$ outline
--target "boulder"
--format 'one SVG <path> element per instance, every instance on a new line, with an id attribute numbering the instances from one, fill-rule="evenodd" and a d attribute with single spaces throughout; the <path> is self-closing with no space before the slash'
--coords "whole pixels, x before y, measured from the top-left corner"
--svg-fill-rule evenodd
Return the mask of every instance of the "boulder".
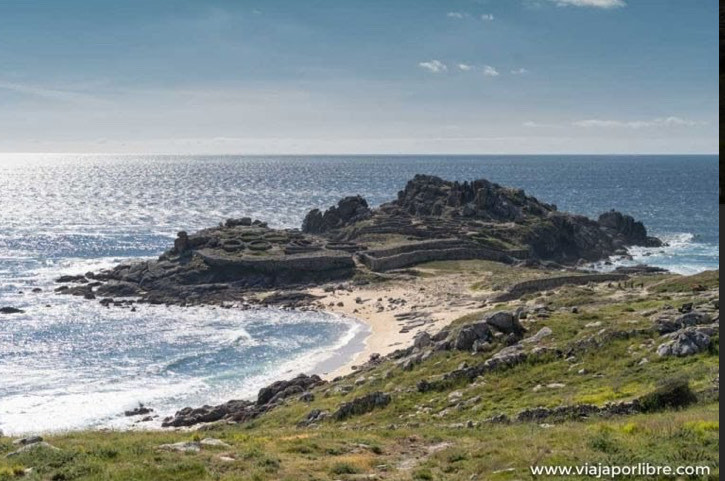
<path id="1" fill-rule="evenodd" d="M 323 420 L 329 416 L 329 414 L 327 411 L 323 411 L 319 409 L 312 409 L 303 420 L 298 423 L 298 427 L 304 427 L 309 426 L 312 424 L 317 423 Z"/>
<path id="2" fill-rule="evenodd" d="M 431 337 L 429 333 L 424 331 L 417 334 L 414 338 L 413 344 L 416 349 L 422 349 L 427 347 L 431 345 L 432 343 Z"/>
<path id="3" fill-rule="evenodd" d="M 537 343 L 541 342 L 544 338 L 549 336 L 553 334 L 553 331 L 548 327 L 544 327 L 537 332 L 537 333 L 530 337 L 523 340 L 522 342 L 531 343 Z"/>
<path id="4" fill-rule="evenodd" d="M 697 328 L 689 327 L 679 331 L 673 335 L 671 340 L 660 345 L 657 349 L 657 354 L 662 357 L 672 356 L 681 357 L 693 355 L 708 349 L 711 343 L 711 337 Z"/>
<path id="5" fill-rule="evenodd" d="M 284 380 L 275 382 L 261 389 L 258 394 L 256 404 L 259 405 L 264 405 L 272 401 L 278 401 L 294 394 L 300 394 L 308 390 L 325 382 L 319 376 L 315 375 L 308 376 L 304 374 L 300 374 L 291 380 Z"/>
<path id="6" fill-rule="evenodd" d="M 486 342 L 492 340 L 492 334 L 486 322 L 478 322 L 472 324 L 463 326 L 456 335 L 453 342 L 453 347 L 458 350 L 471 350 L 475 342 L 480 340 Z"/>
<path id="7" fill-rule="evenodd" d="M 486 324 L 498 331 L 504 334 L 509 334 L 522 335 L 525 331 L 525 330 L 518 320 L 512 313 L 505 311 L 498 311 L 486 317 L 485 320 Z"/>

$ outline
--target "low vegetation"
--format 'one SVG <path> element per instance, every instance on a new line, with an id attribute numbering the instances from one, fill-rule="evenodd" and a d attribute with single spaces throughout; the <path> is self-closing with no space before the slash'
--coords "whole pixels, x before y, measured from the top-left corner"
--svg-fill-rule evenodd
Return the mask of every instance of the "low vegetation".
<path id="1" fill-rule="evenodd" d="M 5 456 L 19 448 L 8 437 L 0 438 L 0 480 L 220 480 L 491 480 L 544 479 L 530 474 L 531 465 L 634 465 L 638 463 L 709 466 L 711 474 L 692 479 L 719 479 L 719 336 L 714 334 L 710 348 L 694 355 L 661 357 L 656 352 L 662 336 L 652 328 L 659 314 L 691 303 L 695 306 L 714 306 L 720 279 L 718 271 L 690 277 L 661 275 L 642 278 L 644 287 L 628 288 L 614 285 L 566 286 L 553 292 L 539 293 L 504 305 L 484 307 L 480 312 L 455 321 L 453 329 L 478 320 L 489 310 L 504 308 L 512 310 L 519 305 L 546 306 L 546 314 L 521 320 L 529 337 L 548 327 L 552 333 L 536 345 L 554 354 L 533 358 L 508 369 L 494 370 L 472 380 L 455 378 L 441 390 L 421 391 L 416 387 L 421 379 L 435 379 L 463 366 L 479 364 L 503 347 L 484 353 L 450 350 L 438 351 L 406 370 L 392 358 L 312 390 L 314 400 L 291 397 L 280 406 L 245 424 L 212 424 L 195 431 L 81 431 L 49 436 L 44 440 L 58 449 L 34 448 L 9 458 Z M 517 413 L 532 408 L 619 403 L 638 400 L 642 411 L 630 414 L 521 422 L 516 420 Z M 379 391 L 391 394 L 391 403 L 338 422 L 329 417 L 304 428 L 297 425 L 314 409 L 333 412 L 340 404 Z M 508 273 L 484 261 L 431 264 L 420 270 L 436 276 L 447 269 L 466 269 L 487 280 Z M 221 445 L 200 444 L 200 449 L 183 452 L 161 449 L 161 445 L 185 442 L 196 443 L 205 438 L 221 440 Z M 574 345 L 587 345 L 585 349 L 571 350 Z"/>

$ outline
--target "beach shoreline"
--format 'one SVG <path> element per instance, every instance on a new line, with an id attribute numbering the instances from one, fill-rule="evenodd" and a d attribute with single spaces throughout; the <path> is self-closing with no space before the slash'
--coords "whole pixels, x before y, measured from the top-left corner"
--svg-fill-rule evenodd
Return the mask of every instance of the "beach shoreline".
<path id="1" fill-rule="evenodd" d="M 486 301 L 485 293 L 472 291 L 469 286 L 474 282 L 465 273 L 444 273 L 445 279 L 439 277 L 409 276 L 404 279 L 394 279 L 383 282 L 358 286 L 351 290 L 343 289 L 326 292 L 323 287 L 310 288 L 305 292 L 318 297 L 318 304 L 325 306 L 320 310 L 355 319 L 365 325 L 369 330 L 362 342 L 362 346 L 346 362 L 331 370 L 316 373 L 327 380 L 349 375 L 375 355 L 386 356 L 398 349 L 402 349 L 412 344 L 416 335 L 424 331 L 433 334 L 443 329 L 459 318 L 477 312 Z"/>

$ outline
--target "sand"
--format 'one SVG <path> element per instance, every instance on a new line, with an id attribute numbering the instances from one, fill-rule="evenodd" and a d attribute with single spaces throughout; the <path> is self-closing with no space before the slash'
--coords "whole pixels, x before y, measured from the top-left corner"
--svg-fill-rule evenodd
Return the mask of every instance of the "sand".
<path id="1" fill-rule="evenodd" d="M 308 292 L 320 297 L 320 303 L 325 306 L 325 310 L 358 319 L 369 327 L 370 333 L 362 343 L 362 348 L 346 364 L 322 375 L 329 379 L 354 372 L 353 366 L 364 364 L 373 353 L 385 355 L 411 344 L 415 335 L 423 331 L 433 334 L 462 316 L 476 312 L 482 307 L 486 296 L 470 290 L 469 286 L 475 281 L 468 274 L 452 273 L 430 277 L 414 277 L 354 287 L 352 291 L 342 289 L 326 293 L 322 287 L 311 288 Z"/>

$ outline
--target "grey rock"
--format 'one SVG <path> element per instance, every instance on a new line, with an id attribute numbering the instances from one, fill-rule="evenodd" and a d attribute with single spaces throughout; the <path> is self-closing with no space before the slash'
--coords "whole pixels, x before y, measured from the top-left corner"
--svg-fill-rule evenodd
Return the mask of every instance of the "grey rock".
<path id="1" fill-rule="evenodd" d="M 525 330 L 518 320 L 512 313 L 505 311 L 498 311 L 486 317 L 485 322 L 491 327 L 504 334 L 512 334 L 521 335 Z"/>
<path id="2" fill-rule="evenodd" d="M 458 350 L 471 350 L 474 344 L 477 340 L 484 341 L 489 341 L 493 338 L 491 332 L 486 322 L 479 322 L 464 326 L 463 326 L 456 336 L 453 343 L 453 347 Z"/>
<path id="3" fill-rule="evenodd" d="M 391 401 L 391 397 L 389 394 L 379 391 L 356 398 L 351 401 L 341 404 L 332 416 L 337 421 L 343 420 L 356 415 L 364 414 L 378 408 L 387 406 Z"/>
<path id="4" fill-rule="evenodd" d="M 711 343 L 710 336 L 695 328 L 690 327 L 677 332 L 670 341 L 662 344 L 657 348 L 657 354 L 662 357 L 672 356 L 681 357 L 693 355 L 708 349 Z"/>

